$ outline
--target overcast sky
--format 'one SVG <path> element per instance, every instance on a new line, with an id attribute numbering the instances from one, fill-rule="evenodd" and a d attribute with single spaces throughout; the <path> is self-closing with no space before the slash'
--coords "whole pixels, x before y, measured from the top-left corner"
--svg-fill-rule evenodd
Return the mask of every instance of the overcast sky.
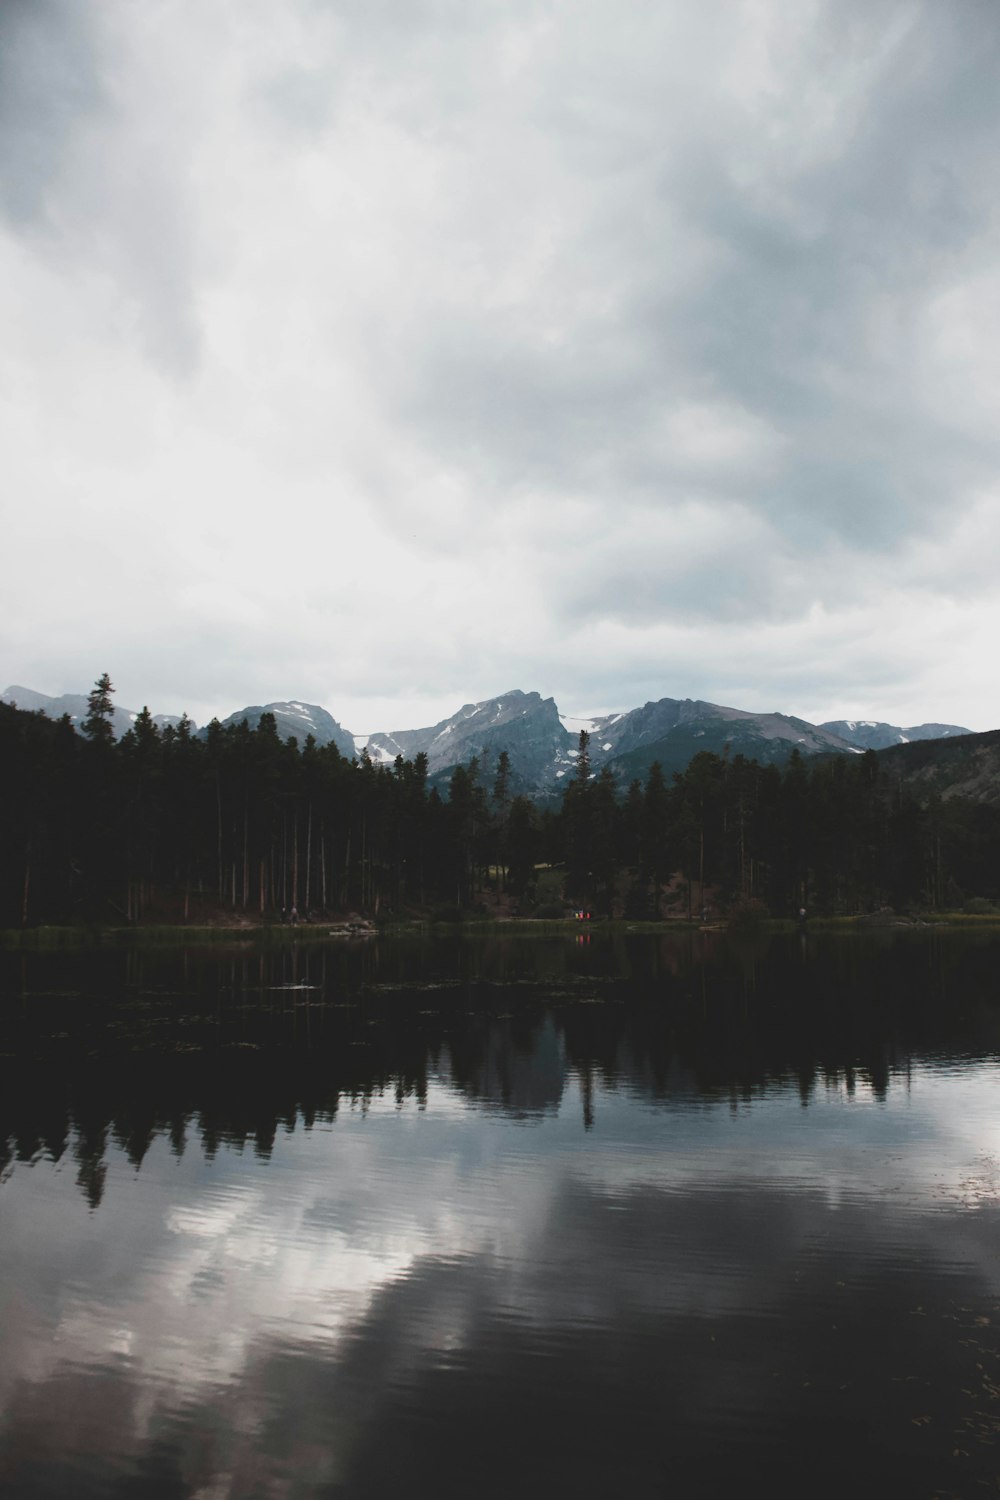
<path id="1" fill-rule="evenodd" d="M 1000 636 L 1000 5 L 979 0 L 170 0 L 4 0 L 0 10 L 0 363 L 5 559 L 0 679 L 53 694 L 85 690 L 106 669 L 124 706 L 209 716 L 293 696 L 322 704 L 355 733 L 432 723 L 464 702 L 518 687 L 553 695 L 565 713 L 612 711 L 668 695 L 801 715 L 1000 725 L 996 643 Z"/>

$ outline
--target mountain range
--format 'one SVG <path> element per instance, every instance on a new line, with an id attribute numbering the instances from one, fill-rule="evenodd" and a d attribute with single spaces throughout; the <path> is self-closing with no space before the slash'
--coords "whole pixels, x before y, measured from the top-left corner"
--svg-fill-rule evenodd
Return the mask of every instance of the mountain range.
<path id="1" fill-rule="evenodd" d="M 698 751 L 744 755 L 765 764 L 783 764 L 797 748 L 802 754 L 851 753 L 971 734 L 961 726 L 931 723 L 905 728 L 878 721 L 833 720 L 819 725 L 778 713 L 757 713 L 696 700 L 663 698 L 628 711 L 592 718 L 561 715 L 553 698 L 516 689 L 489 699 L 464 705 L 454 714 L 429 727 L 353 736 L 323 707 L 293 699 L 242 708 L 221 721 L 225 727 L 245 720 L 255 728 L 264 712 L 273 713 L 280 736 L 303 742 L 310 733 L 319 745 L 333 744 L 347 758 L 366 751 L 376 764 L 391 764 L 399 754 L 406 759 L 425 753 L 432 782 L 445 782 L 454 767 L 478 756 L 485 777 L 493 776 L 500 753 L 506 749 L 510 759 L 512 789 L 535 796 L 555 794 L 575 770 L 581 729 L 590 735 L 589 752 L 594 775 L 608 765 L 621 785 L 646 774 L 655 760 L 667 775 L 683 769 Z M 11 686 L 0 697 L 22 708 L 81 723 L 87 712 L 87 695 L 51 697 L 20 686 Z M 115 706 L 115 735 L 125 734 L 137 716 L 134 711 Z M 175 715 L 154 715 L 159 726 L 181 722 Z"/>

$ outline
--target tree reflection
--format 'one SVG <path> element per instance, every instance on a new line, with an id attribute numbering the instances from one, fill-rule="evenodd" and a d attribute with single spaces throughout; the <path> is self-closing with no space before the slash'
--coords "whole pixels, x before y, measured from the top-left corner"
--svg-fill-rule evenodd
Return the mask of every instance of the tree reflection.
<path id="1" fill-rule="evenodd" d="M 1000 1021 L 993 1000 L 997 941 L 826 941 L 809 936 L 804 965 L 797 934 L 787 940 L 754 938 L 748 946 L 665 938 L 597 940 L 585 950 L 563 939 L 379 943 L 362 951 L 316 948 L 29 955 L 4 976 L 4 992 L 17 996 L 0 1008 L 0 1173 L 41 1158 L 56 1162 L 71 1149 L 81 1191 L 96 1210 L 106 1187 L 109 1140 L 137 1172 L 160 1136 L 178 1158 L 193 1139 L 208 1161 L 224 1146 L 246 1148 L 268 1161 L 280 1134 L 334 1122 L 343 1104 L 364 1109 L 378 1097 L 423 1107 L 435 1081 L 456 1090 L 474 1106 L 528 1118 L 557 1112 L 570 1085 L 579 1090 L 581 1127 L 600 1132 L 599 1094 L 623 1089 L 666 1109 L 695 1098 L 741 1108 L 775 1087 L 795 1091 L 806 1108 L 819 1090 L 867 1091 L 882 1101 L 915 1058 L 1000 1047 Z"/>

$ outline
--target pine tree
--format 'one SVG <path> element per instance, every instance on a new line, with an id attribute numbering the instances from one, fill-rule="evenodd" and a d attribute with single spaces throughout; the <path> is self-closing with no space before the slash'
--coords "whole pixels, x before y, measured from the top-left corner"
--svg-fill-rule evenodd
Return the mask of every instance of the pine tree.
<path id="1" fill-rule="evenodd" d="M 565 791 L 562 810 L 562 821 L 565 844 L 566 882 L 567 894 L 578 900 L 593 898 L 594 828 L 595 796 L 591 781 L 591 768 L 589 750 L 590 737 L 587 731 L 581 731 L 575 772 Z"/>
<path id="2" fill-rule="evenodd" d="M 577 760 L 575 774 L 575 779 L 585 787 L 591 778 L 590 742 L 590 734 L 585 730 L 581 730 L 579 735 Z"/>
<path id="3" fill-rule="evenodd" d="M 114 689 L 108 674 L 104 672 L 96 682 L 88 697 L 88 713 L 81 726 L 84 733 L 95 743 L 110 745 L 114 742 L 113 718 L 114 708 L 112 700 Z"/>
<path id="4" fill-rule="evenodd" d="M 510 799 L 510 758 L 507 750 L 502 750 L 499 756 L 492 794 L 493 803 L 501 820 L 506 816 Z"/>
<path id="5" fill-rule="evenodd" d="M 142 711 L 136 716 L 132 731 L 137 747 L 145 753 L 149 753 L 157 743 L 160 737 L 157 726 L 150 713 L 148 706 L 144 706 Z"/>
<path id="6" fill-rule="evenodd" d="M 498 896 L 505 886 L 507 866 L 507 840 L 511 801 L 510 790 L 510 758 L 507 750 L 502 750 L 499 756 L 492 794 L 492 805 L 491 834 L 488 862 L 496 866 L 496 887 Z"/>

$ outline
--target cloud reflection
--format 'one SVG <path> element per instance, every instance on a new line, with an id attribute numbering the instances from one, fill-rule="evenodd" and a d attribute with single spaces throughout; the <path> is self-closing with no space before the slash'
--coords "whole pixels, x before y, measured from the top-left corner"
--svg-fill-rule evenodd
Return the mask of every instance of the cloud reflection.
<path id="1" fill-rule="evenodd" d="M 557 1459 L 586 1495 L 609 1481 L 615 1461 L 648 1484 L 663 1437 L 685 1476 L 703 1471 L 720 1484 L 737 1464 L 782 1442 L 774 1479 L 783 1494 L 806 1448 L 793 1432 L 833 1400 L 849 1427 L 877 1410 L 887 1438 L 868 1453 L 880 1482 L 937 1461 L 910 1424 L 919 1403 L 960 1420 L 954 1378 L 973 1379 L 975 1321 L 1000 1295 L 994 1247 L 996 1206 L 941 1214 L 931 1201 L 885 1197 L 878 1180 L 859 1180 L 831 1215 L 822 1179 L 837 1142 L 811 1156 L 812 1182 L 746 1177 L 738 1155 L 726 1173 L 710 1135 L 734 1128 L 724 1105 L 692 1115 L 709 1138 L 703 1177 L 658 1182 L 648 1156 L 694 1153 L 692 1138 L 669 1144 L 673 1116 L 655 1146 L 640 1152 L 603 1109 L 608 1171 L 590 1169 L 578 1126 L 562 1140 L 534 1130 L 529 1161 L 519 1128 L 476 1110 L 457 1124 L 478 1137 L 474 1162 L 443 1151 L 432 1091 L 426 1115 L 400 1116 L 389 1103 L 321 1132 L 284 1136 L 266 1167 L 224 1147 L 211 1191 L 158 1148 L 134 1182 L 140 1204 L 115 1190 L 91 1223 L 123 1247 L 133 1274 L 72 1280 L 45 1359 L 27 1365 L 6 1337 L 5 1460 L 43 1477 L 39 1493 L 85 1460 L 103 1474 L 174 1471 L 178 1494 L 385 1494 L 409 1472 L 433 1473 L 444 1494 L 458 1494 L 478 1451 L 492 1454 L 480 1487 L 489 1496 L 516 1482 L 529 1451 L 546 1467 Z M 31 1228 L 34 1173 L 13 1183 L 23 1239 L 14 1268 L 42 1326 L 51 1315 L 44 1246 Z M 799 1119 L 798 1101 L 777 1098 L 762 1107 Z M 933 1393 L 906 1387 L 912 1374 L 936 1376 Z M 857 1146 L 879 1165 L 877 1142 L 867 1144 L 859 1113 Z M 121 1159 L 110 1162 L 111 1178 L 128 1173 Z M 601 1434 L 617 1432 L 614 1457 Z M 847 1461 L 831 1459 L 839 1483 Z"/>

